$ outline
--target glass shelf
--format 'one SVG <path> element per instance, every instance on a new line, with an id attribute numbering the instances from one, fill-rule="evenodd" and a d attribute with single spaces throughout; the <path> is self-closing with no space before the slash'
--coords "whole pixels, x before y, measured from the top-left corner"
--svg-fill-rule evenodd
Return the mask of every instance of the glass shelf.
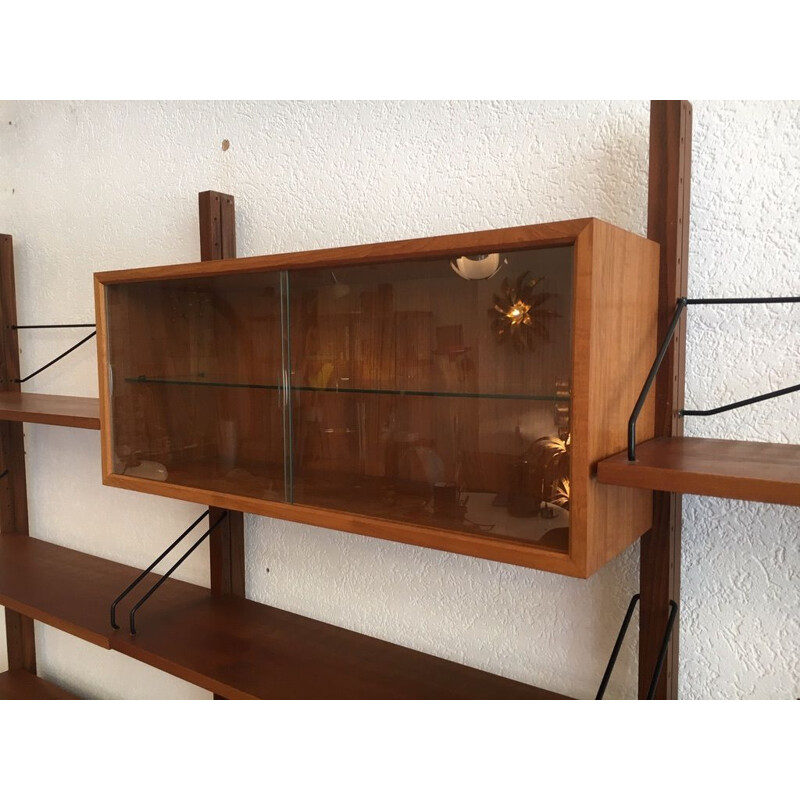
<path id="1" fill-rule="evenodd" d="M 508 400 L 521 400 L 537 402 L 570 403 L 569 396 L 466 392 L 411 390 L 407 389 L 377 389 L 346 386 L 320 387 L 291 385 L 290 391 L 331 393 L 336 394 L 365 394 L 389 396 L 483 399 Z M 269 390 L 281 390 L 281 386 L 277 384 L 260 384 L 213 380 L 202 377 L 194 378 L 155 378 L 143 376 L 125 378 L 126 381 L 132 383 L 201 386 Z"/>
<path id="2" fill-rule="evenodd" d="M 146 376 L 126 377 L 125 382 L 133 383 L 169 385 L 204 386 L 211 387 L 238 388 L 268 390 L 278 390 L 283 388 L 277 384 L 245 383 L 238 382 L 206 379 L 205 377 L 191 378 L 176 377 L 172 378 L 148 377 Z"/>

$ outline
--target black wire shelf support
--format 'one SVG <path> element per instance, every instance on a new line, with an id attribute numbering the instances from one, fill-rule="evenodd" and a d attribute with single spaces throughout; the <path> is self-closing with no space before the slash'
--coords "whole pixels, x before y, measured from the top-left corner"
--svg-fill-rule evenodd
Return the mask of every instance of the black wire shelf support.
<path id="1" fill-rule="evenodd" d="M 673 600 L 669 600 L 670 610 L 667 623 L 650 686 L 646 698 L 648 700 L 654 699 L 657 685 L 662 671 L 668 648 L 671 636 L 678 613 L 678 604 Z"/>
<path id="2" fill-rule="evenodd" d="M 640 598 L 640 594 L 635 594 L 631 599 L 604 674 L 595 699 L 602 700 L 615 665 L 631 620 L 637 604 Z"/>
<path id="3" fill-rule="evenodd" d="M 800 303 L 800 296 L 779 297 L 719 298 L 678 298 L 675 311 L 664 338 L 660 344 L 657 354 L 628 422 L 628 460 L 632 462 L 636 460 L 636 427 L 638 419 L 664 359 L 672 343 L 675 332 L 687 307 L 693 305 L 746 305 L 769 304 L 791 304 Z M 678 411 L 679 416 L 710 416 L 768 400 L 785 395 L 800 391 L 800 383 L 791 386 L 711 409 L 705 410 L 692 410 L 682 409 Z"/>
<path id="4" fill-rule="evenodd" d="M 703 410 L 693 410 L 681 409 L 678 413 L 680 417 L 697 416 L 711 416 L 778 397 L 800 391 L 800 383 L 795 385 L 725 405 L 711 409 Z"/>
<path id="5" fill-rule="evenodd" d="M 195 543 L 156 583 L 131 609 L 129 617 L 129 628 L 132 635 L 136 635 L 135 618 L 136 614 L 143 605 L 199 546 L 220 524 L 227 516 L 229 512 L 225 511 L 221 515 Z"/>
<path id="6" fill-rule="evenodd" d="M 116 609 L 120 601 L 125 597 L 157 566 L 159 562 L 169 554 L 195 528 L 211 513 L 207 509 L 170 545 L 132 582 L 128 586 L 112 603 L 110 608 L 111 626 L 118 631 L 120 627 L 116 622 Z"/>
<path id="7" fill-rule="evenodd" d="M 24 378 L 17 378 L 12 380 L 13 383 L 21 384 L 26 382 L 61 360 L 68 355 L 97 335 L 95 330 L 74 345 L 52 360 Z M 17 329 L 24 328 L 86 327 L 96 327 L 93 325 L 53 325 L 31 326 L 11 326 Z"/>
<path id="8" fill-rule="evenodd" d="M 122 592 L 112 603 L 110 609 L 110 619 L 112 628 L 119 631 L 120 627 L 116 620 L 116 612 L 118 604 L 151 573 L 154 568 L 168 555 L 209 515 L 210 511 L 206 510 L 185 530 L 133 581 Z M 228 512 L 224 511 L 223 513 L 177 562 L 164 574 L 136 604 L 130 611 L 129 621 L 131 634 L 135 634 L 135 614 L 152 595 L 199 546 L 226 517 Z"/>
<path id="9" fill-rule="evenodd" d="M 637 604 L 641 598 L 640 594 L 635 594 L 630 601 L 613 649 L 595 699 L 602 700 L 615 666 L 624 640 Z M 670 611 L 646 698 L 650 700 L 654 698 L 657 685 L 660 678 L 678 611 L 678 604 L 673 600 L 669 601 Z"/>

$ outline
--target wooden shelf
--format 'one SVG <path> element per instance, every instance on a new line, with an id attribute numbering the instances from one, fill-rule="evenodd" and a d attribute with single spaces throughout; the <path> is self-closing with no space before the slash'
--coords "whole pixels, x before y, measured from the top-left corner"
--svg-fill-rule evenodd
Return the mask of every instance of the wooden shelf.
<path id="1" fill-rule="evenodd" d="M 15 611 L 102 647 L 110 648 L 109 635 L 112 631 L 109 624 L 108 605 L 134 575 L 135 570 L 30 537 L 13 534 L 1 534 L 0 539 L 0 604 Z"/>
<path id="2" fill-rule="evenodd" d="M 80 699 L 57 686 L 42 679 L 24 670 L 13 670 L 0 673 L 0 700 L 75 700 Z"/>
<path id="3" fill-rule="evenodd" d="M 35 423 L 100 430 L 99 412 L 99 399 L 90 398 L 18 392 L 0 392 L 0 420 Z"/>
<path id="4" fill-rule="evenodd" d="M 137 615 L 138 635 L 112 631 L 108 617 L 110 601 L 137 575 L 139 570 L 28 537 L 9 534 L 0 536 L 0 604 L 103 647 L 114 649 L 230 699 L 566 699 L 538 688 L 251 601 L 233 597 L 214 598 L 207 589 L 170 578 Z M 130 602 L 119 606 L 119 622 L 126 626 Z M 135 592 L 137 599 L 157 578 L 145 580 Z"/>
<path id="5" fill-rule="evenodd" d="M 682 437 L 652 439 L 636 446 L 636 462 L 629 462 L 625 451 L 598 463 L 597 480 L 602 483 L 662 491 L 723 497 L 750 501 L 800 506 L 800 446 L 795 445 Z"/>

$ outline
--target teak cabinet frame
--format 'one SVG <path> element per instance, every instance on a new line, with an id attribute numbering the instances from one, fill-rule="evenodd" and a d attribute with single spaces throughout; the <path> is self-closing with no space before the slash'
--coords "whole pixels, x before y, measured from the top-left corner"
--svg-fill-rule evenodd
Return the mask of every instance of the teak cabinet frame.
<path id="1" fill-rule="evenodd" d="M 103 483 L 233 510 L 279 518 L 586 578 L 632 543 L 650 527 L 652 511 L 651 492 L 598 484 L 594 476 L 595 463 L 624 447 L 625 416 L 633 401 L 655 353 L 658 297 L 658 245 L 594 218 L 414 240 L 294 253 L 97 273 L 95 278 L 102 431 Z M 114 473 L 110 390 L 108 374 L 106 287 L 110 285 L 273 271 L 388 264 L 413 258 L 418 260 L 560 246 L 574 247 L 572 286 L 572 430 L 570 536 L 568 553 L 483 534 L 472 534 L 298 504 L 291 504 L 157 481 Z M 652 437 L 654 420 L 652 403 L 643 413 L 639 427 L 642 440 Z"/>

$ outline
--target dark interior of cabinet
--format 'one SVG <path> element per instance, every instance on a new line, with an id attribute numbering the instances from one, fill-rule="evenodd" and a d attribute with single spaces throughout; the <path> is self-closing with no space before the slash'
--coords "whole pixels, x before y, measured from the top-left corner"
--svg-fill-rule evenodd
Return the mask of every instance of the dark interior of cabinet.
<path id="1" fill-rule="evenodd" d="M 464 280 L 443 260 L 273 272 L 111 285 L 106 287 L 115 472 L 178 484 L 528 542 L 565 551 L 568 545 L 568 455 L 573 251 L 570 246 L 505 253 L 506 264 L 489 280 Z M 542 278 L 530 294 L 538 301 L 547 293 L 531 326 L 544 334 L 525 340 L 508 320 L 501 342 L 496 323 L 512 307 L 518 282 Z"/>

